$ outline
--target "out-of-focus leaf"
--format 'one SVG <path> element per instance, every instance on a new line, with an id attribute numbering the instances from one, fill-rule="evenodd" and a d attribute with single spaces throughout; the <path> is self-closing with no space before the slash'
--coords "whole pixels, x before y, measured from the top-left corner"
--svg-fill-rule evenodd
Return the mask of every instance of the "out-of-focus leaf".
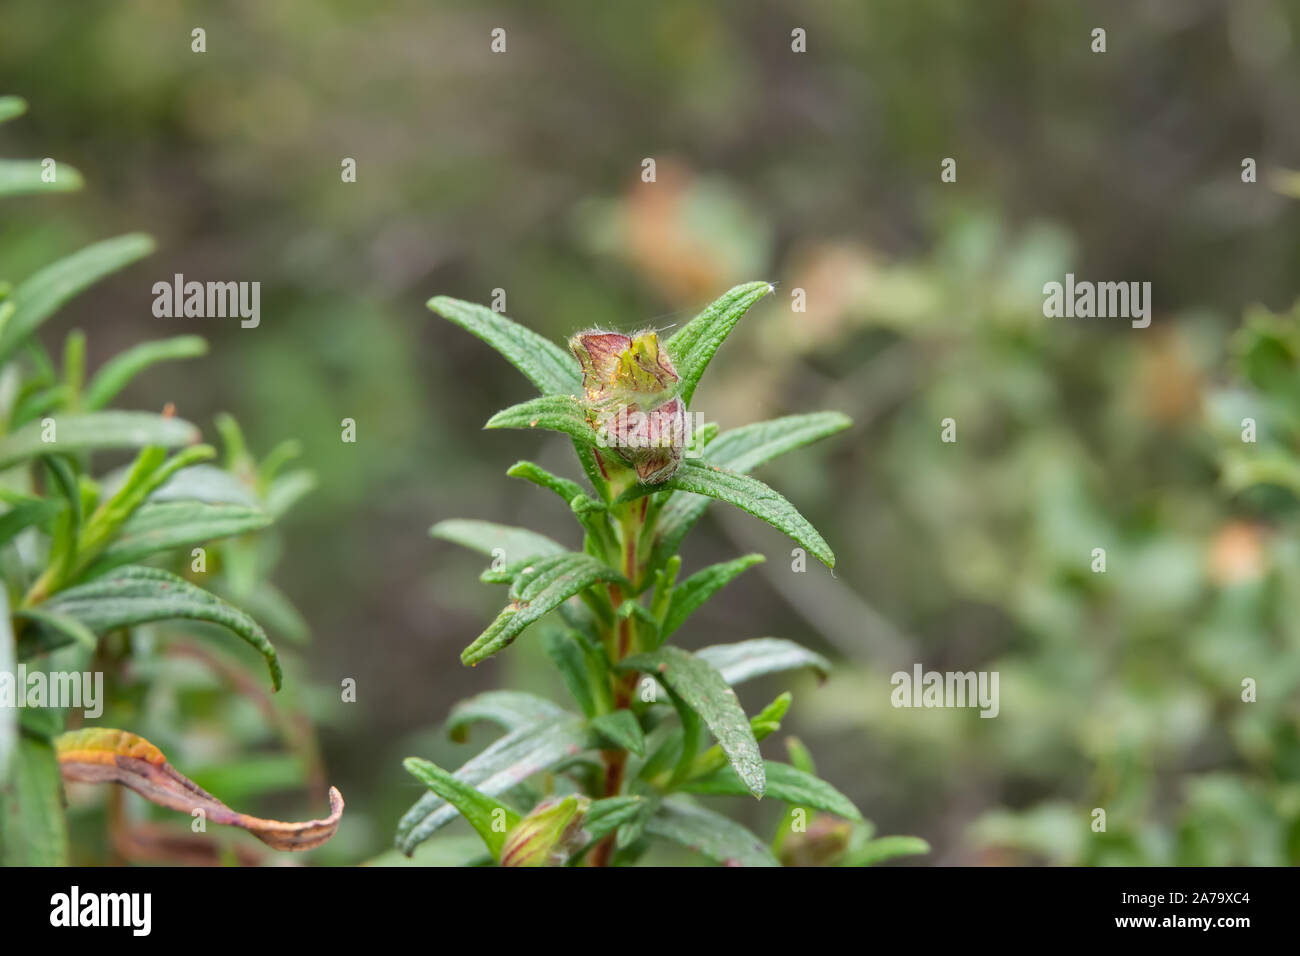
<path id="1" fill-rule="evenodd" d="M 645 739 L 643 731 L 634 714 L 625 708 L 594 717 L 589 725 L 601 743 L 628 750 L 638 756 L 645 756 Z"/>
<path id="2" fill-rule="evenodd" d="M 27 108 L 27 103 L 21 97 L 10 95 L 0 96 L 0 123 L 6 122 L 24 114 Z"/>
<path id="3" fill-rule="evenodd" d="M 294 505 L 318 486 L 318 480 L 315 473 L 309 469 L 301 468 L 282 473 L 274 478 L 266 492 L 265 501 L 266 510 L 275 518 L 280 518 L 290 510 Z"/>
<path id="4" fill-rule="evenodd" d="M 198 441 L 200 433 L 196 426 L 182 419 L 143 412 L 106 411 L 81 414 L 54 416 L 54 442 L 45 442 L 42 437 L 44 429 L 40 421 L 35 421 L 0 439 L 0 470 L 36 456 L 57 453 L 66 454 L 101 449 L 143 448 L 149 446 L 172 448 L 191 444 Z"/>
<path id="5" fill-rule="evenodd" d="M 43 163 L 39 160 L 14 160 L 0 159 L 0 198 L 38 193 L 75 191 L 83 187 L 84 181 L 81 175 L 75 168 L 61 162 L 56 164 L 54 181 L 45 181 Z"/>
<path id="6" fill-rule="evenodd" d="M 6 359 L 62 304 L 105 276 L 151 253 L 155 247 L 152 238 L 142 234 L 128 234 L 93 244 L 41 270 L 18 285 L 13 294 L 15 309 L 0 335 L 0 361 Z"/>
<path id="7" fill-rule="evenodd" d="M 454 706 L 447 720 L 446 729 L 451 739 L 462 742 L 468 738 L 468 728 L 470 724 L 478 721 L 487 721 L 496 724 L 508 732 L 571 715 L 562 708 L 550 701 L 532 694 L 516 691 L 488 691 L 462 701 Z"/>
<path id="8" fill-rule="evenodd" d="M 499 549 L 506 563 L 513 565 L 539 557 L 563 553 L 567 550 L 564 546 L 543 535 L 525 529 L 483 521 L 467 519 L 449 519 L 435 524 L 430 530 L 431 536 L 452 542 L 491 557 Z"/>
<path id="9" fill-rule="evenodd" d="M 409 756 L 404 762 L 405 768 L 444 801 L 455 807 L 477 832 L 495 860 L 500 860 L 507 830 L 521 822 L 519 814 L 429 761 Z"/>
<path id="10" fill-rule="evenodd" d="M 7 588 L 0 586 L 0 679 L 7 675 L 17 675 L 15 644 L 7 592 Z M 11 760 L 15 749 L 18 731 L 18 709 L 11 705 L 0 706 L 0 788 L 8 781 Z M 14 687 L 14 694 L 25 693 L 25 688 Z"/>
<path id="11" fill-rule="evenodd" d="M 15 536 L 29 526 L 41 524 L 59 512 L 62 506 L 57 500 L 40 498 L 30 498 L 14 504 L 7 512 L 0 516 L 0 546 L 6 544 Z"/>
<path id="12" fill-rule="evenodd" d="M 65 780 L 88 783 L 112 782 L 125 786 L 158 805 L 189 815 L 200 808 L 210 822 L 243 828 L 274 850 L 301 851 L 315 848 L 332 838 L 337 831 L 344 807 L 341 795 L 333 786 L 329 791 L 330 815 L 326 818 L 297 823 L 261 819 L 234 811 L 173 768 L 158 748 L 143 738 L 125 731 L 101 728 L 88 728 L 61 735 L 55 742 L 60 770 Z"/>
<path id="13" fill-rule="evenodd" d="M 652 652 L 627 658 L 619 665 L 620 669 L 646 672 L 653 675 L 668 687 L 705 722 L 750 792 L 757 797 L 764 795 L 765 775 L 763 763 L 753 731 L 735 693 L 714 668 L 703 660 L 679 648 L 669 645 Z"/>
<path id="14" fill-rule="evenodd" d="M 791 803 L 821 810 L 855 821 L 860 821 L 862 816 L 849 799 L 829 783 L 786 764 L 768 761 L 765 763 L 766 777 L 766 795 Z M 718 795 L 748 795 L 749 790 L 730 767 L 723 767 L 712 773 L 683 783 L 680 789 L 695 794 Z"/>
<path id="15" fill-rule="evenodd" d="M 281 688 L 282 672 L 276 653 L 260 626 L 247 615 L 213 595 L 168 572 L 140 566 L 125 566 L 109 572 L 101 577 L 57 593 L 40 606 L 44 611 L 72 616 L 98 635 L 109 630 L 158 620 L 187 619 L 206 621 L 229 629 L 259 652 L 267 662 L 274 690 Z"/>
<path id="16" fill-rule="evenodd" d="M 667 340 L 666 347 L 681 381 L 679 393 L 683 403 L 688 405 L 700 378 L 718 348 L 739 320 L 750 307 L 773 291 L 773 287 L 767 282 L 751 282 L 730 289 Z"/>
<path id="17" fill-rule="evenodd" d="M 507 646 L 527 627 L 577 593 L 598 582 L 626 583 L 618 572 L 587 554 L 569 552 L 537 559 L 520 573 L 510 588 L 511 602 L 492 623 L 461 655 L 463 663 L 472 665 L 495 654 Z"/>
<path id="18" fill-rule="evenodd" d="M 21 733 L 9 780 L 0 786 L 0 860 L 6 866 L 66 866 L 68 846 L 67 826 L 63 808 L 63 790 L 54 748 L 50 741 Z"/>
<path id="19" fill-rule="evenodd" d="M 823 678 L 830 673 L 831 664 L 825 657 L 786 639 L 766 637 L 752 639 L 731 644 L 709 646 L 696 651 L 696 655 L 710 664 L 733 686 L 763 675 L 811 666 Z"/>
<path id="20" fill-rule="evenodd" d="M 869 866 L 898 857 L 927 854 L 932 850 L 929 844 L 921 838 L 912 836 L 887 836 L 873 839 L 867 842 L 842 862 L 842 866 Z"/>
<path id="21" fill-rule="evenodd" d="M 82 403 L 88 410 L 97 410 L 104 407 L 142 371 L 157 363 L 201 356 L 207 354 L 207 343 L 202 337 L 195 335 L 185 335 L 162 340 L 141 343 L 114 356 L 100 368 L 86 389 Z"/>
<path id="22" fill-rule="evenodd" d="M 544 394 L 575 394 L 581 391 L 581 378 L 576 360 L 556 344 L 502 315 L 479 305 L 439 295 L 427 303 L 428 308 L 465 329 L 491 346 L 527 377 Z"/>
<path id="23" fill-rule="evenodd" d="M 584 719 L 574 716 L 541 723 L 514 731 L 501 738 L 457 770 L 453 776 L 490 796 L 499 796 L 533 775 L 574 759 L 586 749 L 588 736 Z M 396 838 L 396 847 L 408 855 L 422 842 L 458 816 L 457 810 L 436 794 L 430 793 L 422 796 L 400 820 Z"/>
<path id="24" fill-rule="evenodd" d="M 659 635 L 659 640 L 663 641 L 680 627 L 686 618 L 720 589 L 748 568 L 765 560 L 762 554 L 751 554 L 730 561 L 712 565 L 697 572 L 674 587 L 666 614 Z"/>
<path id="25" fill-rule="evenodd" d="M 656 814 L 648 820 L 645 827 L 646 833 L 674 842 L 724 865 L 755 866 L 779 866 L 778 862 L 764 843 L 750 831 L 726 817 L 684 800 L 670 797 L 663 800 Z"/>
<path id="26" fill-rule="evenodd" d="M 82 577 L 94 577 L 118 566 L 132 563 L 157 552 L 189 547 L 262 528 L 271 522 L 270 516 L 261 510 L 239 505 L 217 505 L 191 501 L 178 501 L 159 503 L 147 503 L 134 512 L 120 528 L 114 539 Z"/>

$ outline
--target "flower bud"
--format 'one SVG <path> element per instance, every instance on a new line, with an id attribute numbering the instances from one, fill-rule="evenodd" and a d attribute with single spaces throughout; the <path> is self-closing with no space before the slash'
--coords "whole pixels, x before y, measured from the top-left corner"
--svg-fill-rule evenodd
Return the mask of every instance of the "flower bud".
<path id="1" fill-rule="evenodd" d="M 502 866 L 525 867 L 560 866 L 567 862 L 569 856 L 586 842 L 586 836 L 581 829 L 582 821 L 591 802 L 589 798 L 578 795 L 570 795 L 563 798 L 551 798 L 539 804 L 507 834 L 500 861 Z"/>
<path id="2" fill-rule="evenodd" d="M 633 338 L 617 333 L 591 332 L 573 336 L 569 346 L 581 365 L 589 419 L 602 447 L 611 447 L 635 469 L 640 480 L 650 485 L 667 480 L 676 471 L 683 454 L 687 428 L 685 406 L 675 392 L 679 378 L 669 356 L 651 330 Z"/>
<path id="3" fill-rule="evenodd" d="M 826 815 L 819 814 L 810 819 L 807 831 L 787 834 L 781 844 L 778 856 L 782 864 L 788 867 L 800 867 L 833 865 L 843 856 L 848 847 L 852 831 L 852 825 L 847 821 Z"/>

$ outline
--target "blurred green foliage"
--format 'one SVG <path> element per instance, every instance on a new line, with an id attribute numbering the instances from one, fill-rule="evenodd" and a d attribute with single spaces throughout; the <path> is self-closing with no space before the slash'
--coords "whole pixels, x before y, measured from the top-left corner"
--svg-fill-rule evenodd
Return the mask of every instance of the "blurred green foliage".
<path id="1" fill-rule="evenodd" d="M 766 476 L 827 531 L 840 561 L 836 576 L 790 574 L 781 539 L 716 517 L 698 530 L 701 565 L 744 549 L 766 551 L 767 593 L 724 596 L 681 637 L 691 647 L 764 631 L 810 642 L 846 664 L 819 695 L 795 690 L 794 726 L 830 777 L 886 832 L 919 833 L 935 847 L 931 862 L 1297 862 L 1296 568 L 1295 262 L 1300 258 L 1300 209 L 1267 175 L 1300 156 L 1300 11 L 1281 0 L 1062 4 L 813 0 L 634 5 L 401 2 L 374 7 L 335 3 L 139 3 L 63 8 L 21 1 L 6 8 L 0 85 L 33 101 L 33 119 L 6 133 L 6 154 L 65 158 L 98 186 L 75 203 L 54 195 L 8 203 L 0 223 L 0 254 L 17 278 L 99 234 L 144 227 L 161 239 L 148 275 L 113 279 L 59 321 L 88 328 L 92 363 L 140 339 L 200 331 L 212 341 L 207 374 L 163 369 L 124 395 L 141 408 L 170 400 L 196 422 L 229 407 L 260 449 L 293 434 L 321 485 L 289 519 L 278 577 L 317 634 L 310 670 L 331 702 L 341 676 L 358 679 L 358 704 L 316 707 L 325 759 L 356 815 L 327 851 L 355 861 L 385 847 L 392 823 L 418 792 L 398 764 L 411 751 L 454 767 L 472 750 L 420 732 L 462 696 L 497 685 L 553 693 L 535 646 L 471 672 L 446 664 L 494 607 L 451 547 L 429 547 L 423 528 L 460 512 L 562 535 L 566 514 L 541 494 L 519 501 L 496 479 L 519 449 L 477 426 L 497 408 L 528 396 L 473 342 L 431 325 L 421 305 L 435 291 L 481 302 L 506 289 L 509 314 L 554 340 L 594 324 L 626 330 L 682 323 L 719 288 L 762 274 L 779 289 L 730 340 L 695 402 L 724 427 L 809 408 L 842 408 L 859 424 L 849 438 Z M 153 319 L 148 286 L 179 271 L 196 278 L 262 280 L 264 321 L 258 330 Z M 1042 318 L 1041 284 L 1070 270 L 1081 277 L 1152 281 L 1157 306 L 1151 329 Z M 1002 672 L 1002 715 L 891 709 L 888 674 L 918 659 L 928 668 Z M 561 471 L 565 444 L 538 442 L 538 463 Z M 746 707 L 762 706 L 776 689 L 759 681 L 741 691 Z M 488 31 L 506 26 L 510 53 L 490 55 Z M 958 443 L 938 442 L 940 419 L 958 419 Z M 358 445 L 338 441 L 341 418 L 357 419 Z M 1241 445 L 1241 418 L 1259 421 L 1259 443 Z M 1090 53 L 1089 30 L 1108 29 L 1108 53 Z M 207 28 L 208 53 L 190 53 L 190 29 Z M 808 54 L 790 53 L 792 27 L 808 30 Z M 1259 161 L 1260 183 L 1240 182 L 1244 156 Z M 339 182 L 342 157 L 358 159 L 357 183 Z M 939 162 L 957 158 L 957 183 L 939 183 Z M 1090 572 L 1092 548 L 1107 548 L 1107 574 Z M 657 183 L 639 182 L 645 156 L 658 158 Z M 1257 703 L 1240 702 L 1245 676 L 1260 681 Z M 1107 834 L 1090 831 L 1093 808 L 1107 809 Z M 740 808 L 759 827 L 780 809 Z M 807 292 L 807 313 L 788 310 L 792 290 Z"/>

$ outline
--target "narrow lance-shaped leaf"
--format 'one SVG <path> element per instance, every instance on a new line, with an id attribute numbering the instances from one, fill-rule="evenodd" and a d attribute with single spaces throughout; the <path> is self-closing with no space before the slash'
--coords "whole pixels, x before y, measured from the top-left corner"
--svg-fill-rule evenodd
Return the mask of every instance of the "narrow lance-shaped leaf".
<path id="1" fill-rule="evenodd" d="M 474 722 L 483 721 L 493 722 L 507 731 L 512 731 L 572 715 L 551 701 L 526 692 L 512 691 L 488 691 L 459 702 L 453 708 L 447 720 L 446 729 L 451 739 L 462 742 L 468 738 L 468 726 Z"/>
<path id="2" fill-rule="evenodd" d="M 455 543 L 488 556 L 495 556 L 498 551 L 507 564 L 514 564 L 535 558 L 564 553 L 564 546 L 545 536 L 529 530 L 485 521 L 466 519 L 450 519 L 435 524 L 430 530 L 431 536 Z"/>
<path id="3" fill-rule="evenodd" d="M 60 769 L 65 780 L 87 783 L 113 782 L 125 786 L 158 805 L 189 815 L 201 809 L 209 822 L 242 828 L 273 849 L 285 851 L 304 851 L 320 846 L 336 834 L 345 804 L 339 791 L 331 786 L 329 791 L 330 813 L 326 818 L 297 823 L 290 823 L 258 818 L 235 811 L 199 787 L 169 764 L 160 750 L 144 738 L 125 731 L 101 728 L 88 728 L 64 734 L 55 741 Z"/>
<path id="4" fill-rule="evenodd" d="M 126 565 L 98 578 L 57 593 L 41 605 L 42 611 L 74 617 L 97 635 L 116 628 L 168 619 L 189 619 L 209 622 L 229 629 L 259 652 L 267 662 L 274 690 L 280 689 L 282 678 L 281 667 L 274 649 L 260 626 L 245 613 L 183 579 L 160 569 Z"/>
<path id="5" fill-rule="evenodd" d="M 56 452 L 66 454 L 103 449 L 143 448 L 149 446 L 172 448 L 191 444 L 199 440 L 200 432 L 196 426 L 179 418 L 141 412 L 105 411 L 53 416 L 53 432 L 49 433 L 41 421 L 34 421 L 0 439 L 0 470 L 27 459 Z M 48 433 L 54 436 L 52 441 L 45 440 Z"/>
<path id="6" fill-rule="evenodd" d="M 759 798 L 764 794 L 765 776 L 763 763 L 753 731 L 734 691 L 708 663 L 679 648 L 669 645 L 652 652 L 627 658 L 619 665 L 622 670 L 642 671 L 656 676 L 699 715 L 712 733 L 750 792 Z"/>
<path id="7" fill-rule="evenodd" d="M 707 445 L 707 456 L 712 463 L 735 472 L 745 474 L 778 456 L 851 427 L 851 419 L 838 412 L 817 412 L 808 414 L 794 415 L 740 427 L 724 433 Z M 659 567 L 677 551 L 685 535 L 707 508 L 711 499 L 707 496 L 679 492 L 672 495 L 660 514 L 651 559 L 651 566 Z"/>
<path id="8" fill-rule="evenodd" d="M 16 308 L 0 335 L 0 360 L 5 359 L 45 321 L 62 304 L 105 276 L 151 253 L 154 248 L 154 241 L 144 234 L 129 234 L 96 243 L 50 265 L 25 280 L 15 288 L 13 298 Z"/>
<path id="9" fill-rule="evenodd" d="M 827 782 L 786 764 L 768 761 L 765 764 L 767 788 L 766 795 L 791 803 L 822 810 L 855 821 L 861 820 L 861 814 L 848 798 Z M 747 795 L 748 790 L 731 767 L 723 767 L 710 774 L 686 782 L 680 787 L 687 792 L 708 795 Z"/>
<path id="10" fill-rule="evenodd" d="M 587 744 L 587 732 L 584 719 L 574 716 L 559 718 L 516 730 L 499 739 L 456 771 L 453 776 L 490 796 L 499 796 L 535 774 L 572 760 L 582 753 Z M 458 816 L 457 810 L 436 794 L 429 793 L 420 798 L 400 820 L 396 840 L 396 847 L 408 856 L 422 842 Z"/>
<path id="11" fill-rule="evenodd" d="M 830 673 L 831 665 L 825 657 L 786 639 L 765 637 L 724 645 L 715 645 L 700 649 L 695 654 L 716 668 L 728 684 L 735 685 L 763 675 L 808 667 L 813 668 L 822 678 Z"/>
<path id="12" fill-rule="evenodd" d="M 558 345 L 502 315 L 479 305 L 439 295 L 428 302 L 428 308 L 465 329 L 491 346 L 527 377 L 543 394 L 573 394 L 580 391 L 581 380 L 576 362 Z"/>
<path id="13" fill-rule="evenodd" d="M 724 865 L 755 866 L 779 866 L 778 862 L 761 840 L 751 832 L 728 818 L 683 799 L 669 797 L 663 801 L 657 813 L 646 822 L 645 831 L 651 835 L 677 843 Z"/>
<path id="14" fill-rule="evenodd" d="M 485 429 L 540 429 L 561 432 L 580 442 L 590 445 L 597 444 L 597 434 L 588 421 L 586 409 L 575 397 L 568 395 L 545 395 L 507 408 L 494 414 L 485 425 Z"/>
<path id="15" fill-rule="evenodd" d="M 87 409 L 94 410 L 103 408 L 133 379 L 146 368 L 161 362 L 202 356 L 207 353 L 207 343 L 202 337 L 195 335 L 185 335 L 156 341 L 141 343 L 118 354 L 103 365 L 92 379 L 86 390 L 82 403 Z"/>
<path id="16" fill-rule="evenodd" d="M 190 501 L 147 503 L 134 512 L 119 529 L 111 542 L 84 575 L 94 577 L 118 566 L 129 564 L 156 553 L 195 545 L 263 528 L 271 522 L 271 517 L 259 509 L 236 505 L 219 505 Z"/>
<path id="17" fill-rule="evenodd" d="M 733 560 L 709 566 L 697 572 L 674 587 L 659 635 L 659 641 L 666 640 L 689 616 L 715 593 L 748 568 L 765 560 L 762 554 L 751 554 Z"/>
<path id="18" fill-rule="evenodd" d="M 429 761 L 409 756 L 404 762 L 405 769 L 442 799 L 456 808 L 477 832 L 495 860 L 500 860 L 507 830 L 518 824 L 521 818 L 519 814 Z"/>
<path id="19" fill-rule="evenodd" d="M 766 282 L 752 282 L 734 287 L 710 305 L 699 315 L 668 339 L 666 346 L 681 381 L 679 396 L 688 405 L 701 376 L 718 348 L 739 320 L 752 305 L 773 291 L 771 284 Z"/>
<path id="20" fill-rule="evenodd" d="M 14 160 L 0 159 L 0 198 L 12 196 L 52 192 L 66 192 L 81 189 L 84 183 L 81 173 L 69 165 L 58 162 L 53 168 L 54 180 L 47 179 L 47 168 L 43 160 Z"/>
<path id="21" fill-rule="evenodd" d="M 834 568 L 835 556 L 824 539 L 787 499 L 759 480 L 696 460 L 684 460 L 676 474 L 658 488 L 705 495 L 730 503 L 774 526 L 796 541 L 829 567 Z M 629 490 L 622 498 L 629 500 L 657 490 L 639 486 Z"/>
<path id="22" fill-rule="evenodd" d="M 574 595 L 598 582 L 627 583 L 618 572 L 589 555 L 574 552 L 540 558 L 518 575 L 510 590 L 511 602 L 494 621 L 461 655 L 463 663 L 472 665 L 495 654 L 507 646 L 527 627 Z"/>
<path id="23" fill-rule="evenodd" d="M 845 866 L 857 867 L 873 865 L 899 857 L 928 854 L 932 849 L 925 839 L 913 836 L 898 835 L 879 837 L 868 841 L 851 853 L 840 865 Z"/>

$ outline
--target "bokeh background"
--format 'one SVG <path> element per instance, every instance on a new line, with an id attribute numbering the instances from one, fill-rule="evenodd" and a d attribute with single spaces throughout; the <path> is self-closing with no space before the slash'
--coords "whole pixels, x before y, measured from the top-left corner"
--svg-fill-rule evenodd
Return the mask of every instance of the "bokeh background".
<path id="1" fill-rule="evenodd" d="M 14 279 L 92 239 L 140 229 L 158 237 L 160 252 L 97 287 L 48 325 L 52 342 L 74 326 L 87 330 L 91 364 L 140 339 L 199 331 L 212 343 L 208 358 L 158 369 L 131 386 L 122 407 L 176 409 L 207 428 L 223 410 L 239 418 L 255 450 L 296 437 L 319 484 L 284 523 L 276 579 L 310 626 L 310 644 L 292 647 L 293 706 L 315 725 L 321 768 L 283 759 L 257 708 L 245 713 L 233 743 L 215 732 L 211 710 L 170 709 L 173 762 L 240 809 L 320 812 L 324 793 L 303 783 L 322 774 L 348 797 L 344 828 L 315 862 L 360 863 L 387 851 L 398 816 L 421 792 L 399 765 L 412 752 L 455 767 L 484 743 L 450 744 L 438 727 L 455 700 L 491 687 L 557 690 L 535 641 L 470 671 L 457 655 L 499 608 L 475 557 L 426 535 L 434 520 L 463 516 L 533 526 L 568 542 L 575 534 L 558 501 L 502 474 L 520 456 L 573 474 L 565 441 L 480 431 L 491 412 L 532 392 L 491 350 L 423 308 L 434 293 L 483 302 L 504 288 L 511 317 L 557 339 L 587 326 L 669 329 L 736 282 L 762 278 L 779 284 L 721 350 L 693 406 L 728 427 L 783 413 L 841 408 L 856 420 L 852 432 L 767 467 L 763 475 L 827 533 L 840 566 L 793 575 L 782 536 L 719 505 L 687 541 L 686 570 L 755 549 L 770 560 L 722 592 L 680 635 L 687 647 L 776 634 L 829 653 L 841 666 L 825 685 L 800 677 L 787 725 L 882 832 L 920 834 L 934 846 L 925 863 L 1300 863 L 1300 555 L 1296 504 L 1298 187 L 1300 160 L 1300 4 L 1278 0 L 747 2 L 285 2 L 57 4 L 10 0 L 0 20 L 0 90 L 27 98 L 31 114 L 4 128 L 0 153 L 67 160 L 87 177 L 82 193 L 9 201 L 0 216 L 0 258 Z M 999 671 L 1002 712 L 893 710 L 888 675 L 919 660 L 927 669 Z M 1064 276 L 1153 283 L 1153 324 L 1043 318 L 1041 287 Z M 172 277 L 262 282 L 262 325 L 152 317 L 152 283 Z M 760 831 L 775 824 L 780 808 L 736 800 L 734 810 Z M 742 687 L 742 702 L 757 709 L 783 688 L 781 679 Z M 1242 416 L 1260 421 L 1258 446 L 1239 442 Z M 958 443 L 939 443 L 944 417 L 958 420 Z M 358 702 L 338 702 L 342 678 L 357 680 Z M 507 29 L 507 53 L 488 51 L 492 28 Z M 1108 572 L 1090 572 L 1092 548 L 1107 548 Z M 1107 833 L 1090 832 L 1092 807 L 1107 809 Z M 943 158 L 957 159 L 957 183 L 939 182 Z M 1258 702 L 1241 702 L 1242 678 L 1259 681 Z M 1242 183 L 1242 158 L 1257 160 L 1259 183 Z M 356 419 L 357 443 L 339 441 L 343 417 Z M 206 29 L 207 53 L 190 52 L 192 28 Z M 342 158 L 357 160 L 357 182 L 341 183 Z M 640 182 L 643 158 L 656 158 L 657 182 Z M 1107 52 L 1090 51 L 1094 27 L 1107 29 Z M 807 53 L 791 52 L 793 28 L 807 30 Z M 807 312 L 790 310 L 792 290 L 806 290 Z"/>

